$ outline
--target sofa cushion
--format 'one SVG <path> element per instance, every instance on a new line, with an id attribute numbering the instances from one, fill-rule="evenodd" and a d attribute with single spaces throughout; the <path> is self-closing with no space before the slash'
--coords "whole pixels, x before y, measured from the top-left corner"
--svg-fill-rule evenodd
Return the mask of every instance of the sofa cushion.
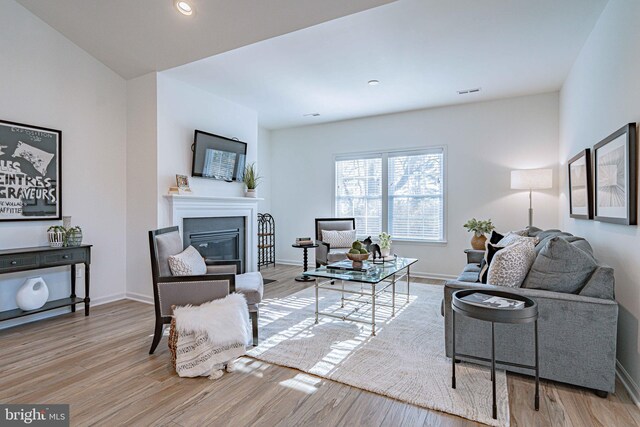
<path id="1" fill-rule="evenodd" d="M 497 244 L 499 246 L 505 247 L 515 243 L 527 240 L 531 240 L 534 245 L 537 243 L 537 238 L 533 237 L 523 236 L 515 232 L 509 232 L 504 238 L 500 240 Z"/>
<path id="2" fill-rule="evenodd" d="M 579 293 L 579 295 L 583 296 L 606 299 L 612 300 L 615 298 L 614 291 L 614 286 L 615 282 L 614 277 L 614 269 L 605 265 L 599 265 L 594 271 L 583 288 Z"/>
<path id="3" fill-rule="evenodd" d="M 586 283 L 588 279 L 597 267 L 597 263 L 593 256 L 559 236 L 550 238 L 540 251 L 534 262 L 528 275 L 523 283 L 523 287 L 567 293 L 578 293 Z"/>
<path id="4" fill-rule="evenodd" d="M 500 250 L 505 248 L 502 246 L 498 246 L 497 244 L 487 243 L 486 245 L 485 256 L 480 266 L 479 281 L 483 283 L 487 283 L 488 270 L 493 259 L 495 254 Z"/>
<path id="5" fill-rule="evenodd" d="M 169 256 L 175 255 L 180 253 L 184 250 L 182 240 L 178 231 L 172 231 L 172 232 L 161 234 L 156 236 L 157 256 L 159 271 L 159 275 L 162 277 L 167 277 L 172 275 L 168 261 Z"/>
<path id="6" fill-rule="evenodd" d="M 322 230 L 322 241 L 329 244 L 331 248 L 350 248 L 352 244 L 356 239 L 356 230 Z"/>
<path id="7" fill-rule="evenodd" d="M 498 251 L 494 256 L 487 273 L 487 283 L 495 286 L 520 287 L 536 257 L 535 254 L 534 244 L 532 239 L 525 239 L 514 243 Z"/>
<path id="8" fill-rule="evenodd" d="M 184 276 L 203 275 L 207 273 L 207 267 L 202 256 L 193 246 L 189 246 L 185 250 L 178 254 L 169 256 L 168 258 L 168 262 L 172 275 L 177 276 Z"/>
<path id="9" fill-rule="evenodd" d="M 235 276 L 235 284 L 236 292 L 241 293 L 247 298 L 247 303 L 250 307 L 261 302 L 263 295 L 263 279 L 261 273 L 257 272 L 249 272 Z"/>
<path id="10" fill-rule="evenodd" d="M 466 271 L 463 271 L 458 277 L 457 279 L 458 281 L 476 283 L 474 282 L 478 282 L 479 276 L 479 272 Z"/>
<path id="11" fill-rule="evenodd" d="M 496 245 L 499 241 L 505 237 L 505 236 L 493 230 L 491 234 L 489 239 L 489 243 Z"/>

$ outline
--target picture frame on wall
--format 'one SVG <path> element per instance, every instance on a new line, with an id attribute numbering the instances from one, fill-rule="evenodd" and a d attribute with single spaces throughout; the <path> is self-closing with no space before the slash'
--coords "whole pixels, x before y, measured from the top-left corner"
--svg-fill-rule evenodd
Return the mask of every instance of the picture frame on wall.
<path id="1" fill-rule="evenodd" d="M 593 219 L 592 175 L 591 160 L 590 149 L 585 149 L 571 158 L 568 162 L 568 173 L 570 217 L 577 219 Z"/>
<path id="2" fill-rule="evenodd" d="M 597 221 L 628 225 L 637 225 L 637 135 L 635 123 L 629 123 L 604 139 L 593 147 L 594 177 L 594 216 Z"/>
<path id="3" fill-rule="evenodd" d="M 62 195 L 61 186 L 62 163 L 61 154 L 62 132 L 58 130 L 13 122 L 0 120 L 0 221 L 27 221 L 60 220 L 62 216 Z"/>

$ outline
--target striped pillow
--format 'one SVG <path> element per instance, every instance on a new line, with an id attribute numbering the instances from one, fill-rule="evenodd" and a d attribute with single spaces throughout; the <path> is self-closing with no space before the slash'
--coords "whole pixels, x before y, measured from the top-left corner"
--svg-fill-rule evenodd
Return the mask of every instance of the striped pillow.
<path id="1" fill-rule="evenodd" d="M 322 230 L 322 241 L 329 244 L 333 248 L 349 248 L 356 239 L 356 230 Z"/>

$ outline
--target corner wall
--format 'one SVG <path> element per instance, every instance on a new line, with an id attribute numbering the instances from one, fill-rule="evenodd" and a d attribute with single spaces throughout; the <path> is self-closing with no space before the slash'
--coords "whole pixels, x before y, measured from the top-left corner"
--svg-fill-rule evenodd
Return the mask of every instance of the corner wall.
<path id="1" fill-rule="evenodd" d="M 569 218 L 566 173 L 567 160 L 584 148 L 592 148 L 595 144 L 627 123 L 640 121 L 640 58 L 638 54 L 638 41 L 640 37 L 640 2 L 633 0 L 610 0 L 577 59 L 562 89 L 560 99 L 560 144 L 559 159 L 562 172 L 560 186 L 560 218 L 563 229 L 590 240 L 597 257 L 615 269 L 616 287 L 616 298 L 620 304 L 617 354 L 621 376 L 635 395 L 636 400 L 640 399 L 640 266 L 637 258 L 640 251 L 640 227 L 617 225 L 589 220 L 576 220 Z"/>
<path id="2" fill-rule="evenodd" d="M 125 270 L 126 172 L 124 163 L 126 142 L 126 85 L 123 79 L 15 2 L 2 0 L 0 23 L 0 119 L 62 130 L 63 185 L 62 192 L 63 214 L 72 216 L 72 223 L 82 227 L 85 243 L 93 244 L 91 294 L 92 304 L 123 298 L 125 291 Z M 15 293 L 25 278 L 41 275 L 50 286 L 50 300 L 69 296 L 69 269 L 49 269 L 1 276 L 0 311 L 15 308 Z M 49 226 L 61 224 L 61 221 L 0 222 L 0 249 L 47 245 L 46 231 Z M 49 312 L 20 320 L 30 321 L 57 313 Z M 78 295 L 83 295 L 83 287 L 78 285 Z M 3 322 L 2 328 L 16 323 Z"/>
<path id="3" fill-rule="evenodd" d="M 280 262 L 301 263 L 302 253 L 291 246 L 297 236 L 314 236 L 314 217 L 333 217 L 334 159 L 335 154 L 392 149 L 407 149 L 446 145 L 446 244 L 430 243 L 394 242 L 393 252 L 420 259 L 414 273 L 436 277 L 457 277 L 465 261 L 464 249 L 470 247 L 470 234 L 461 226 L 471 217 L 492 219 L 499 231 L 523 228 L 528 222 L 528 193 L 510 190 L 510 169 L 554 168 L 554 183 L 557 183 L 558 127 L 558 92 L 494 101 L 423 110 L 281 130 L 271 131 L 271 162 L 273 194 L 272 206 L 277 228 L 277 257 Z M 557 184 L 553 190 L 534 193 L 535 224 L 543 228 L 555 228 L 558 224 Z"/>

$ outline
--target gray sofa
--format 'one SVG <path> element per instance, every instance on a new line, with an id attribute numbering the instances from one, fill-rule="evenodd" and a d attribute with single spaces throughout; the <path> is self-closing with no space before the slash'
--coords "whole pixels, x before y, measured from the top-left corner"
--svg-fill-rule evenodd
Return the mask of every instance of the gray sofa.
<path id="1" fill-rule="evenodd" d="M 477 282 L 484 251 L 467 251 L 468 263 L 458 279 L 446 282 L 444 289 L 443 312 L 445 319 L 445 343 L 447 356 L 451 357 L 451 301 L 453 292 L 463 289 L 486 289 L 505 290 L 534 299 L 539 305 L 539 347 L 540 377 L 593 389 L 602 397 L 615 390 L 616 337 L 617 333 L 618 305 L 614 298 L 614 284 L 613 269 L 594 259 L 591 246 L 586 240 L 558 230 L 541 230 L 531 226 L 528 230 L 529 236 L 538 237 L 540 242 L 536 245 L 537 258 L 541 258 L 540 251 L 553 239 L 563 239 L 587 253 L 596 261 L 597 266 L 576 293 L 564 293 L 548 290 L 525 288 L 506 288 Z M 517 325 L 495 324 L 496 359 L 514 363 L 529 365 L 533 364 L 534 347 L 533 326 L 529 324 Z M 456 315 L 456 352 L 487 358 L 491 356 L 491 330 L 489 323 Z M 530 370 L 497 365 L 502 369 L 532 375 Z M 548 271 L 551 281 L 554 271 Z"/>

